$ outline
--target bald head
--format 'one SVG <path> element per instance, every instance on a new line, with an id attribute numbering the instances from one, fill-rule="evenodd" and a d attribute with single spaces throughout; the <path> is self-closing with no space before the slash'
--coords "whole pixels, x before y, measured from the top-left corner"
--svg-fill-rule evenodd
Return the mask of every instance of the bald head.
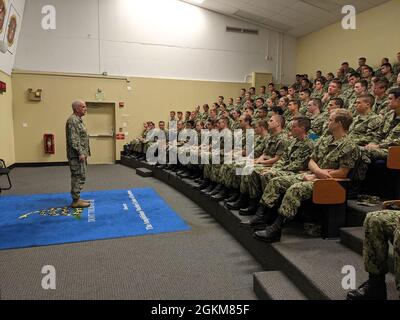
<path id="1" fill-rule="evenodd" d="M 80 117 L 84 116 L 85 115 L 87 111 L 87 107 L 85 102 L 81 100 L 77 100 L 72 103 L 72 107 L 74 114 L 75 114 Z"/>

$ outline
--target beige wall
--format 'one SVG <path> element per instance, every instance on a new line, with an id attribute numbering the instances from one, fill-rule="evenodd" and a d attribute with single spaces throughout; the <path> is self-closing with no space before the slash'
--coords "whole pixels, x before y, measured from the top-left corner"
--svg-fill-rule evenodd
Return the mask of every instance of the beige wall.
<path id="1" fill-rule="evenodd" d="M 128 125 L 123 131 L 129 133 L 127 140 L 131 140 L 140 133 L 143 122 L 149 120 L 167 120 L 170 110 L 183 111 L 192 110 L 195 105 L 214 102 L 218 95 L 230 96 L 234 97 L 239 94 L 240 88 L 249 86 L 249 84 L 160 79 L 140 78 L 130 78 L 130 83 L 123 79 L 111 79 L 96 77 L 84 77 L 68 75 L 52 75 L 21 73 L 14 73 L 12 77 L 13 85 L 14 123 L 15 129 L 15 158 L 17 163 L 43 162 L 59 162 L 66 161 L 64 128 L 66 120 L 71 113 L 71 101 L 78 99 L 89 101 L 95 101 L 95 95 L 99 87 L 105 94 L 107 102 L 116 102 L 116 127 L 117 133 L 124 123 Z M 45 155 L 43 151 L 43 136 L 46 132 L 55 134 L 56 146 L 56 155 Z M 41 102 L 31 102 L 27 100 L 26 92 L 29 88 L 36 89 L 43 89 L 43 98 Z M 116 148 L 116 159 L 120 160 L 119 153 L 126 141 L 117 141 Z M 125 108 L 119 109 L 118 105 L 120 101 L 125 102 Z M 127 90 L 129 86 L 133 87 L 131 91 Z M 24 122 L 28 127 L 23 127 Z"/>
<path id="2" fill-rule="evenodd" d="M 365 55 L 368 64 L 375 68 L 383 57 L 388 57 L 391 61 L 395 60 L 397 52 L 400 52 L 400 39 L 398 27 L 400 12 L 400 0 L 393 0 L 384 4 L 361 13 L 357 15 L 357 30 L 343 30 L 340 22 L 313 33 L 301 38 L 297 42 L 297 73 L 307 73 L 314 78 L 315 70 L 321 70 L 325 74 L 332 71 L 335 75 L 338 68 L 342 62 L 347 61 L 354 67 L 358 67 L 358 58 Z"/>
<path id="3" fill-rule="evenodd" d="M 6 83 L 7 87 L 7 92 L 3 94 L 0 94 L 0 158 L 5 161 L 7 166 L 9 166 L 15 163 L 14 138 L 13 118 L 12 97 L 12 84 L 11 77 L 0 71 L 0 80 Z"/>

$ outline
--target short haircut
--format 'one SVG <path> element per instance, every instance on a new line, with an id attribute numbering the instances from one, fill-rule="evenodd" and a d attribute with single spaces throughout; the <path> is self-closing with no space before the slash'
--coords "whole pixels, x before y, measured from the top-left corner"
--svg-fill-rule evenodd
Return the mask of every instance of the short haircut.
<path id="1" fill-rule="evenodd" d="M 351 72 L 350 77 L 354 77 L 359 78 L 361 77 L 359 73 L 357 72 Z"/>
<path id="2" fill-rule="evenodd" d="M 227 117 L 223 116 L 221 116 L 219 120 L 223 120 L 221 121 L 225 122 L 226 125 L 228 125 L 229 121 Z"/>
<path id="3" fill-rule="evenodd" d="M 255 91 L 257 89 L 254 87 L 250 87 L 249 90 L 251 90 Z"/>
<path id="4" fill-rule="evenodd" d="M 282 97 L 279 99 L 284 99 L 287 106 L 289 102 L 289 98 L 285 96 L 286 97 Z"/>
<path id="5" fill-rule="evenodd" d="M 349 65 L 349 63 L 348 62 L 344 62 L 340 65 Z"/>
<path id="6" fill-rule="evenodd" d="M 359 60 L 363 60 L 366 61 L 366 58 L 364 57 L 360 57 Z"/>
<path id="7" fill-rule="evenodd" d="M 389 82 L 386 77 L 382 77 L 378 78 L 375 82 L 374 80 L 375 85 L 377 85 L 386 89 L 390 88 L 389 87 Z"/>
<path id="8" fill-rule="evenodd" d="M 337 105 L 339 108 L 343 108 L 344 106 L 344 100 L 341 98 L 332 98 L 331 101 L 334 101 L 335 105 Z"/>
<path id="9" fill-rule="evenodd" d="M 257 125 L 266 129 L 268 129 L 268 122 L 265 120 L 260 120 L 256 122 L 255 125 Z"/>
<path id="10" fill-rule="evenodd" d="M 308 83 L 310 83 L 309 79 L 307 78 L 303 78 L 302 81 L 304 81 Z"/>
<path id="11" fill-rule="evenodd" d="M 334 74 L 330 72 L 327 74 L 327 75 L 333 78 L 334 76 Z"/>
<path id="12" fill-rule="evenodd" d="M 281 115 L 274 115 L 271 117 L 275 117 L 276 120 L 280 125 L 282 129 L 285 127 L 285 120 L 283 116 Z"/>
<path id="13" fill-rule="evenodd" d="M 395 89 L 391 89 L 388 94 L 390 95 L 390 94 L 394 95 L 395 99 L 399 99 L 400 97 L 400 88 L 393 88 Z"/>
<path id="14" fill-rule="evenodd" d="M 263 89 L 265 90 L 266 88 L 266 86 L 262 85 L 262 86 L 259 87 Z"/>
<path id="15" fill-rule="evenodd" d="M 159 121 L 159 124 L 165 124 L 165 121 L 161 121 L 163 120 Z"/>
<path id="16" fill-rule="evenodd" d="M 312 103 L 316 105 L 320 111 L 321 111 L 323 104 L 322 105 L 322 100 L 319 98 L 315 98 L 311 99 Z"/>
<path id="17" fill-rule="evenodd" d="M 178 111 L 177 114 L 183 114 L 183 112 L 182 111 Z"/>
<path id="18" fill-rule="evenodd" d="M 335 121 L 337 123 L 341 123 L 342 126 L 345 131 L 348 131 L 353 121 L 353 118 L 351 112 L 347 110 L 343 109 L 339 109 L 334 112 L 335 118 L 334 122 Z"/>
<path id="19" fill-rule="evenodd" d="M 269 86 L 273 86 L 274 88 L 274 82 L 273 84 L 272 82 L 267 85 Z"/>
<path id="20" fill-rule="evenodd" d="M 374 73 L 373 68 L 367 65 L 363 65 L 365 66 L 362 66 L 362 68 L 366 68 L 367 69 L 372 73 Z"/>
<path id="21" fill-rule="evenodd" d="M 237 109 L 235 110 L 233 111 L 236 111 L 240 116 L 242 114 L 241 110 Z"/>
<path id="22" fill-rule="evenodd" d="M 224 100 L 224 96 L 220 96 L 217 98 L 222 98 L 220 99 Z"/>
<path id="23" fill-rule="evenodd" d="M 258 110 L 261 110 L 267 113 L 268 113 L 268 108 L 264 106 L 263 106 Z"/>
<path id="24" fill-rule="evenodd" d="M 247 123 L 251 124 L 252 120 L 252 117 L 249 115 L 244 115 L 243 118 L 243 120 Z"/>
<path id="25" fill-rule="evenodd" d="M 311 126 L 311 121 L 308 117 L 304 116 L 297 116 L 299 117 L 294 117 L 293 121 L 296 121 L 300 127 L 302 127 L 305 131 L 306 133 L 310 130 Z"/>
<path id="26" fill-rule="evenodd" d="M 285 90 L 287 92 L 288 91 L 288 87 L 287 86 L 283 86 L 281 89 L 281 90 Z"/>
<path id="27" fill-rule="evenodd" d="M 248 109 L 254 112 L 254 108 L 252 106 L 248 106 L 247 108 L 246 106 L 246 111 Z"/>
<path id="28" fill-rule="evenodd" d="M 371 108 L 374 106 L 375 102 L 375 97 L 373 95 L 369 94 L 362 94 L 359 98 L 359 99 L 363 99 L 365 101 L 369 104 Z"/>
<path id="29" fill-rule="evenodd" d="M 204 103 L 203 108 L 205 108 L 209 109 L 209 105 L 207 104 L 205 104 Z"/>
<path id="30" fill-rule="evenodd" d="M 282 113 L 284 113 L 282 108 L 279 106 L 272 106 L 271 109 L 271 111 L 275 113 L 275 114 L 282 115 L 284 114 Z"/>
<path id="31" fill-rule="evenodd" d="M 294 100 L 290 100 L 289 103 L 290 105 L 290 103 L 294 103 L 299 109 L 301 106 L 301 102 L 298 100 L 292 99 Z"/>
<path id="32" fill-rule="evenodd" d="M 389 67 L 389 68 L 392 72 L 392 65 L 389 63 L 385 63 L 380 66 L 382 67 Z"/>
<path id="33" fill-rule="evenodd" d="M 334 79 L 330 82 L 333 83 L 337 84 L 339 88 L 342 88 L 342 82 L 338 79 Z"/>
<path id="34" fill-rule="evenodd" d="M 303 89 L 299 91 L 305 93 L 309 96 L 311 95 L 311 93 L 310 89 Z"/>
<path id="35" fill-rule="evenodd" d="M 265 102 L 264 98 L 260 97 L 255 100 L 261 100 L 264 105 Z"/>
<path id="36" fill-rule="evenodd" d="M 368 88 L 368 82 L 365 80 L 360 80 L 356 82 L 356 84 L 358 83 L 362 84 L 360 85 L 366 89 Z"/>

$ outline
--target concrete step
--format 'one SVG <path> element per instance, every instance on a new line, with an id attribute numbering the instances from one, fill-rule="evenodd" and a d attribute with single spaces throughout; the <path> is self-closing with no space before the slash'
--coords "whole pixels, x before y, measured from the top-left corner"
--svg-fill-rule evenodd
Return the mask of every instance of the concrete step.
<path id="1" fill-rule="evenodd" d="M 309 299 L 328 300 L 345 300 L 348 291 L 342 287 L 342 281 L 346 274 L 342 274 L 342 271 L 345 266 L 352 266 L 355 270 L 357 288 L 362 283 L 367 280 L 368 275 L 364 270 L 362 257 L 358 254 L 342 245 L 339 241 L 333 240 L 312 239 L 290 243 L 276 243 L 272 245 L 273 247 L 285 261 L 282 265 L 282 270 L 301 291 L 305 293 Z M 398 300 L 398 295 L 394 281 L 394 276 L 390 273 L 387 277 L 388 289 L 388 298 L 391 300 Z"/>
<path id="2" fill-rule="evenodd" d="M 258 298 L 262 300 L 307 300 L 307 298 L 286 276 L 283 272 L 279 271 L 271 271 L 267 272 L 261 272 L 253 274 L 253 284 L 254 290 Z"/>
<path id="3" fill-rule="evenodd" d="M 136 174 L 137 174 L 142 177 L 147 178 L 152 177 L 153 175 L 153 171 L 145 168 L 137 168 L 136 170 Z"/>
<path id="4" fill-rule="evenodd" d="M 381 204 L 380 204 L 376 206 L 370 207 L 357 204 L 357 200 L 349 200 L 347 203 L 347 217 L 346 226 L 351 227 L 359 227 L 363 226 L 364 221 L 367 214 L 371 212 L 381 210 L 382 208 Z"/>
<path id="5" fill-rule="evenodd" d="M 357 227 L 353 228 L 345 228 L 341 229 L 341 235 L 340 240 L 341 244 L 352 250 L 358 254 L 362 256 L 363 252 L 363 243 L 365 236 L 365 229 L 362 227 Z M 388 264 L 390 272 L 394 273 L 393 245 L 389 243 L 389 253 Z"/>

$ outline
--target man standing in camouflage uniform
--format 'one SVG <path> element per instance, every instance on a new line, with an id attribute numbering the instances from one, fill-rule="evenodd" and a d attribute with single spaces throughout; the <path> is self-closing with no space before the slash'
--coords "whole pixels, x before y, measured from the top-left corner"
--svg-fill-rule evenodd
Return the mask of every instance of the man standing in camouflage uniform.
<path id="1" fill-rule="evenodd" d="M 400 296 L 400 200 L 396 201 L 384 202 L 384 208 L 395 205 L 399 210 L 385 210 L 369 213 L 364 222 L 365 234 L 365 238 L 363 246 L 363 253 L 365 270 L 369 273 L 369 279 L 365 282 L 356 290 L 350 291 L 347 296 L 348 300 L 387 300 L 387 293 L 385 280 L 385 276 L 388 272 L 388 262 L 389 240 L 393 245 L 393 251 L 395 271 L 394 270 L 397 289 Z"/>
<path id="2" fill-rule="evenodd" d="M 270 180 L 265 188 L 261 203 L 264 207 L 266 214 L 268 220 L 272 214 L 272 209 L 277 206 L 281 195 L 284 195 L 283 199 L 278 211 L 278 216 L 273 223 L 264 230 L 255 232 L 254 236 L 258 239 L 268 242 L 280 241 L 281 232 L 284 222 L 288 219 L 293 219 L 297 213 L 302 201 L 311 199 L 313 190 L 314 181 L 318 179 L 341 179 L 346 178 L 351 169 L 353 169 L 359 157 L 359 151 L 355 143 L 346 135 L 352 122 L 352 116 L 348 111 L 339 109 L 332 113 L 329 118 L 329 130 L 332 134 L 329 138 L 320 140 L 316 145 L 308 165 L 309 173 L 279 177 Z"/>
<path id="3" fill-rule="evenodd" d="M 87 158 L 90 154 L 89 139 L 87 130 L 81 118 L 87 113 L 87 107 L 84 101 L 77 101 L 72 104 L 73 113 L 66 122 L 66 136 L 67 156 L 71 173 L 71 194 L 73 201 L 70 207 L 77 208 L 84 208 L 90 206 L 90 202 L 80 199 L 80 194 L 86 180 L 86 172 Z"/>

